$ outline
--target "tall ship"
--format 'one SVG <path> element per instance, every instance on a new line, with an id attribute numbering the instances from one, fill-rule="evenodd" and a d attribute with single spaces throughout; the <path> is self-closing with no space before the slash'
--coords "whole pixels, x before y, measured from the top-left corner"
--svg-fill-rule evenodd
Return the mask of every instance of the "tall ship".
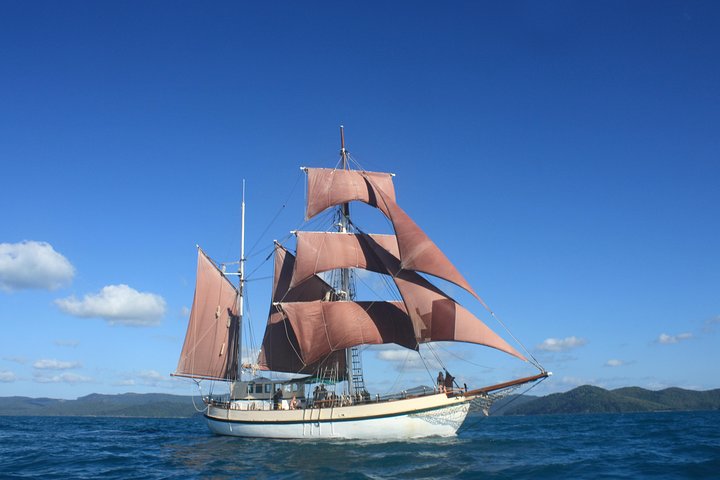
<path id="1" fill-rule="evenodd" d="M 274 242 L 274 271 L 269 312 L 259 353 L 251 358 L 241 349 L 246 285 L 244 225 L 245 200 L 243 191 L 241 253 L 237 272 L 227 272 L 227 265 L 217 265 L 199 246 L 195 294 L 187 330 L 175 376 L 228 385 L 223 393 L 203 395 L 204 415 L 212 433 L 244 437 L 285 438 L 405 439 L 455 435 L 465 420 L 472 404 L 487 412 L 492 402 L 522 386 L 543 380 L 550 375 L 516 339 L 519 351 L 429 280 L 435 277 L 464 289 L 472 300 L 496 317 L 441 250 L 396 202 L 393 174 L 354 169 L 341 126 L 341 155 L 335 168 L 302 168 L 307 178 L 305 224 L 318 225 L 317 218 L 325 218 L 325 229 L 291 231 L 287 242 Z M 369 345 L 391 344 L 420 354 L 436 342 L 464 342 L 498 350 L 536 369 L 533 374 L 488 386 L 466 386 L 444 369 L 427 385 L 381 395 L 367 390 L 361 352 Z M 352 220 L 351 206 L 356 201 L 370 206 L 389 222 L 393 234 L 368 233 Z M 357 300 L 357 277 L 372 271 L 388 285 L 389 299 Z M 436 353 L 432 365 L 440 361 Z"/>

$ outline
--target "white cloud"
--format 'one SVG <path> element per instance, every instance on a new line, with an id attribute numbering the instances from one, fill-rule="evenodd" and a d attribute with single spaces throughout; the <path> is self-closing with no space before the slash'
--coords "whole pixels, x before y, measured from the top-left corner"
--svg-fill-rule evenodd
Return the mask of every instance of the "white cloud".
<path id="1" fill-rule="evenodd" d="M 413 357 L 410 357 L 415 353 L 410 350 L 406 349 L 394 349 L 390 350 L 381 350 L 377 352 L 377 358 L 381 360 L 390 361 L 405 361 Z"/>
<path id="2" fill-rule="evenodd" d="M 189 307 L 185 306 L 183 306 L 180 311 L 180 316 L 185 319 L 188 319 L 190 315 L 191 311 L 191 310 Z"/>
<path id="3" fill-rule="evenodd" d="M 14 356 L 9 356 L 7 357 L 3 357 L 3 361 L 4 360 L 16 363 L 23 365 L 27 364 L 29 361 L 28 359 L 24 357 Z"/>
<path id="4" fill-rule="evenodd" d="M 39 383 L 67 383 L 71 384 L 84 383 L 89 383 L 94 381 L 92 378 L 83 376 L 77 374 L 71 373 L 64 373 L 59 375 L 52 375 L 37 374 L 34 376 L 34 380 Z"/>
<path id="5" fill-rule="evenodd" d="M 137 386 L 139 385 L 155 387 L 160 386 L 167 387 L 173 379 L 168 375 L 164 375 L 155 370 L 143 370 L 145 371 L 127 373 L 123 374 L 124 379 L 116 381 L 113 385 L 118 386 Z"/>
<path id="6" fill-rule="evenodd" d="M 157 326 L 165 313 L 166 302 L 160 295 L 149 293 L 139 292 L 125 284 L 105 286 L 99 293 L 85 295 L 82 301 L 73 296 L 55 301 L 56 305 L 64 312 L 74 316 L 85 318 L 101 318 L 112 325 L 117 324 L 135 326 Z"/>
<path id="7" fill-rule="evenodd" d="M 11 371 L 3 370 L 1 371 L 0 372 L 0 382 L 7 382 L 5 383 L 13 382 L 17 379 L 16 375 Z"/>
<path id="8" fill-rule="evenodd" d="M 53 290 L 70 283 L 75 273 L 75 269 L 68 259 L 54 250 L 52 246 L 46 242 L 28 241 L 17 243 L 0 243 L 0 290 L 10 291 L 26 289 L 44 289 Z"/>
<path id="9" fill-rule="evenodd" d="M 425 370 L 426 368 L 419 354 L 413 350 L 396 347 L 387 348 L 377 349 L 376 354 L 376 358 L 379 360 L 388 362 L 392 364 L 396 370 L 401 370 L 405 371 L 410 370 Z M 427 359 L 428 367 L 433 369 L 438 368 L 437 362 L 433 359 Z"/>
<path id="10" fill-rule="evenodd" d="M 605 366 L 610 367 L 618 367 L 622 366 L 626 364 L 624 361 L 616 359 L 609 359 L 605 364 Z"/>
<path id="11" fill-rule="evenodd" d="M 54 359 L 42 359 L 33 363 L 33 367 L 37 369 L 62 370 L 77 368 L 82 365 L 78 362 L 72 362 L 62 361 Z"/>
<path id="12" fill-rule="evenodd" d="M 126 379 L 128 380 L 124 380 L 118 381 L 113 383 L 114 386 L 134 386 L 136 385 L 135 381 L 131 379 Z"/>
<path id="13" fill-rule="evenodd" d="M 687 340 L 693 337 L 693 333 L 689 333 L 681 333 L 677 335 L 670 335 L 663 333 L 659 336 L 656 342 L 662 344 L 675 344 L 681 341 Z"/>
<path id="14" fill-rule="evenodd" d="M 138 374 L 138 376 L 143 383 L 149 385 L 156 385 L 161 382 L 167 381 L 170 379 L 169 376 L 160 374 L 160 373 L 154 370 L 146 370 L 148 371 L 143 371 Z"/>
<path id="15" fill-rule="evenodd" d="M 585 339 L 573 336 L 562 339 L 548 338 L 536 347 L 538 350 L 552 352 L 563 352 L 577 347 L 584 346 L 587 342 Z"/>

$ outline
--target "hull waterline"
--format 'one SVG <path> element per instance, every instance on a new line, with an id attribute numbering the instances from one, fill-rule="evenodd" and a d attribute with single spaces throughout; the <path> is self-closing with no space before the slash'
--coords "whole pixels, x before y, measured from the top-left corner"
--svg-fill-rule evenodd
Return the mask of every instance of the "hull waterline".
<path id="1" fill-rule="evenodd" d="M 310 408 L 299 410 L 272 410 L 268 411 L 240 410 L 210 405 L 205 416 L 211 431 L 216 434 L 233 436 L 290 439 L 295 438 L 320 438 L 369 439 L 383 440 L 419 438 L 433 436 L 454 436 L 466 418 L 472 398 L 459 396 L 451 398 L 444 394 L 428 396 L 389 402 L 340 407 L 320 408 Z"/>

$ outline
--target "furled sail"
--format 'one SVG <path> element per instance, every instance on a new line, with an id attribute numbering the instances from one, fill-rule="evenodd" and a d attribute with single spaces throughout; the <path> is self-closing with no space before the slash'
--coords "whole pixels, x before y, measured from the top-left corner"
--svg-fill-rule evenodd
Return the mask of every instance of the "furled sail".
<path id="1" fill-rule="evenodd" d="M 198 247 L 198 261 L 195 294 L 191 311 L 187 332 L 176 371 L 174 375 L 205 379 L 219 379 L 232 380 L 237 379 L 239 322 L 237 314 L 237 290 L 207 256 Z"/>
<path id="2" fill-rule="evenodd" d="M 485 305 L 482 300 L 446 256 L 410 217 L 396 204 L 391 174 L 350 170 L 336 170 L 307 168 L 308 184 L 306 218 L 310 218 L 326 208 L 355 200 L 363 202 L 375 207 L 382 211 L 392 223 L 396 234 L 400 254 L 401 268 L 408 270 L 413 270 L 433 275 L 456 284 L 469 292 Z"/>

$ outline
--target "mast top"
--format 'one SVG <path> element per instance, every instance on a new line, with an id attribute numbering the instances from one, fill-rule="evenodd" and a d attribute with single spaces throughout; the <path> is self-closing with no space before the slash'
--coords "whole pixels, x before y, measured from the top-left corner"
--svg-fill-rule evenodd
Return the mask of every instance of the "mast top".
<path id="1" fill-rule="evenodd" d="M 345 148 L 344 131 L 344 126 L 340 124 L 341 149 L 340 152 L 343 164 L 343 169 L 348 170 L 349 168 L 347 157 L 348 152 Z"/>

